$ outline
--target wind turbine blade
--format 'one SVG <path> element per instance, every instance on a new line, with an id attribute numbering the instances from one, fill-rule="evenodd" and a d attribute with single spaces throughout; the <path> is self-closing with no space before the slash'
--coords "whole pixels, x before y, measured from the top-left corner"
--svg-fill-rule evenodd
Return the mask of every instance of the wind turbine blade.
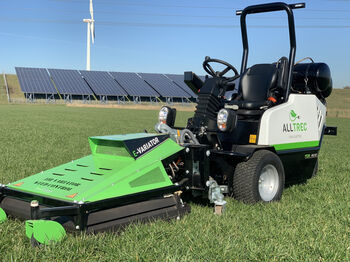
<path id="1" fill-rule="evenodd" d="M 90 11 L 91 19 L 93 20 L 94 19 L 93 16 L 93 7 L 92 0 L 90 0 Z"/>
<path id="2" fill-rule="evenodd" d="M 90 32 L 91 31 L 92 42 L 94 45 L 95 33 L 94 22 L 91 22 L 90 25 L 90 30 L 91 28 Z"/>

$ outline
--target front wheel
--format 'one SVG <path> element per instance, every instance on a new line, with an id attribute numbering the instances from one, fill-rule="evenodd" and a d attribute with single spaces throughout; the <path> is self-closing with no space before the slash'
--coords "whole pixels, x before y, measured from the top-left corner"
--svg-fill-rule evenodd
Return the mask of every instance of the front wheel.
<path id="1" fill-rule="evenodd" d="M 279 157 L 275 154 L 267 150 L 258 150 L 253 155 L 248 161 L 237 164 L 234 174 L 233 181 L 233 195 L 236 199 L 247 203 L 266 202 L 277 201 L 281 199 L 285 181 L 285 177 L 283 165 Z"/>

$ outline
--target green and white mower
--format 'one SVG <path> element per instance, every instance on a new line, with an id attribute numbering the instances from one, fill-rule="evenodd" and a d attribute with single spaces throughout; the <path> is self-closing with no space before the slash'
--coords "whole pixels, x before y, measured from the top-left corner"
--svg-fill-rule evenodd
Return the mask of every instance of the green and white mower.
<path id="1" fill-rule="evenodd" d="M 155 127 L 157 134 L 145 133 L 96 137 L 89 138 L 92 154 L 82 158 L 0 187 L 0 223 L 5 221 L 7 216 L 16 217 L 26 220 L 26 233 L 33 243 L 47 244 L 62 239 L 67 231 L 83 230 L 87 232 L 115 231 L 134 221 L 142 222 L 157 219 L 179 219 L 191 209 L 183 200 L 194 199 L 206 199 L 214 204 L 219 214 L 225 205 L 224 194 L 247 203 L 280 201 L 284 185 L 306 181 L 317 173 L 318 155 L 323 135 L 336 135 L 336 127 L 326 127 L 326 100 L 332 90 L 332 82 L 328 66 L 323 63 L 295 63 L 296 42 L 294 24 L 293 9 L 304 8 L 304 4 L 273 3 L 250 6 L 236 13 L 240 15 L 243 44 L 243 57 L 240 73 L 227 62 L 207 57 L 202 65 L 209 75 L 203 83 L 193 72 L 185 72 L 185 82 L 198 93 L 198 103 L 193 117 L 189 119 L 186 127 L 174 127 L 176 110 L 169 107 L 163 107 L 159 114 L 159 121 Z M 258 64 L 247 68 L 248 50 L 246 15 L 272 11 L 286 11 L 289 25 L 290 47 L 289 58 L 283 57 L 274 63 Z M 210 62 L 222 63 L 227 68 L 220 72 L 214 71 Z M 231 70 L 235 76 L 224 77 Z"/>

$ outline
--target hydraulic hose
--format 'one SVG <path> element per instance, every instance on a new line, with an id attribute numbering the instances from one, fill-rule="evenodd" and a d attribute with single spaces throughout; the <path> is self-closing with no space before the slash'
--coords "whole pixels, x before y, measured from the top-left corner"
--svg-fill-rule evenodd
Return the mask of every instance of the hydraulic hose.
<path id="1" fill-rule="evenodd" d="M 189 136 L 190 140 L 191 142 L 192 140 L 192 144 L 193 144 L 199 145 L 200 144 L 194 135 L 191 131 L 187 129 L 182 129 L 184 130 L 181 130 L 180 134 L 180 138 L 179 140 L 181 144 L 182 142 L 182 145 L 185 141 L 185 137 L 186 135 Z"/>
<path id="2" fill-rule="evenodd" d="M 180 144 L 184 144 L 185 142 L 186 137 L 188 137 L 190 141 L 191 144 L 195 144 L 198 145 L 200 144 L 194 135 L 190 130 L 186 129 L 180 130 L 180 137 L 178 137 L 177 130 L 174 129 L 165 124 L 161 123 L 157 123 L 155 126 L 155 130 L 160 133 L 165 133 L 169 134 L 172 139 L 177 142 L 177 140 Z"/>

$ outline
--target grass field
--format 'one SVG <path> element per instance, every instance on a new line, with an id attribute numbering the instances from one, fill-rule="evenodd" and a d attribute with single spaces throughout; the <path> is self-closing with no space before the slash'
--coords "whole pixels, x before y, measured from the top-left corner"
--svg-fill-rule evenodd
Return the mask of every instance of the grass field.
<path id="1" fill-rule="evenodd" d="M 325 137 L 320 155 L 320 170 L 318 176 L 303 185 L 298 185 L 285 189 L 281 202 L 268 204 L 248 205 L 229 199 L 226 213 L 220 217 L 213 215 L 212 208 L 191 203 L 192 212 L 181 220 L 169 222 L 158 221 L 151 224 L 131 226 L 124 232 L 119 235 L 106 233 L 93 236 L 82 233 L 67 236 L 65 240 L 59 244 L 38 249 L 32 248 L 24 233 L 24 223 L 16 220 L 10 220 L 0 225 L 0 252 L 2 261 L 350 261 L 350 162 L 349 157 L 350 119 L 328 118 L 328 124 L 338 126 L 338 137 Z M 7 183 L 89 154 L 88 136 L 137 132 L 147 129 L 152 130 L 157 117 L 157 111 L 144 111 L 100 108 L 71 108 L 61 105 L 11 105 L 1 104 L 0 113 L 1 146 L 0 151 L 0 183 Z M 177 125 L 182 125 L 191 114 L 190 112 L 179 112 Z"/>

